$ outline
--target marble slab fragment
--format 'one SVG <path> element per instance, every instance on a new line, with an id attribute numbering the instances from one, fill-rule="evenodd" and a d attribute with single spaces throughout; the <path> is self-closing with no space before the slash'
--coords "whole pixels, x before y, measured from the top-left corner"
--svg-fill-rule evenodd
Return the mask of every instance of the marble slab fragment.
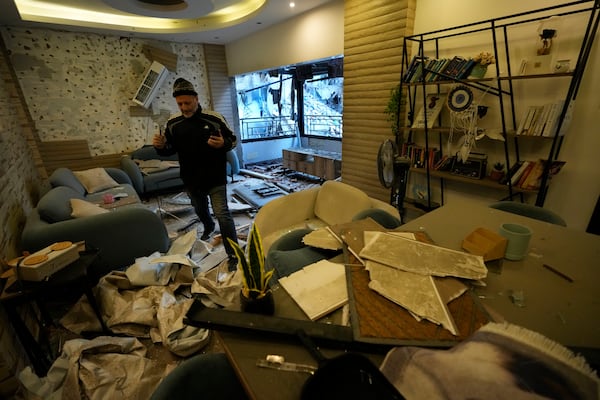
<path id="1" fill-rule="evenodd" d="M 369 272 L 370 280 L 368 287 L 397 304 L 407 309 L 420 318 L 424 318 L 436 324 L 440 324 L 454 335 L 458 334 L 457 328 L 444 300 L 440 296 L 432 276 L 413 273 L 404 271 L 371 261 L 366 261 L 366 267 Z"/>
<path id="2" fill-rule="evenodd" d="M 365 245 L 359 254 L 360 258 L 377 262 L 398 269 L 423 275 L 443 276 L 451 276 L 468 279 L 481 279 L 487 276 L 487 270 L 482 257 L 429 244 L 381 232 L 365 232 Z"/>
<path id="3" fill-rule="evenodd" d="M 338 250 L 342 249 L 343 245 L 341 241 L 332 234 L 331 231 L 326 228 L 318 228 L 307 234 L 302 238 L 302 242 L 306 245 L 318 248 L 332 250 Z"/>
<path id="4" fill-rule="evenodd" d="M 327 260 L 322 260 L 315 263 L 311 264 L 296 272 L 288 276 L 279 279 L 279 283 L 311 320 L 315 320 L 341 307 L 348 302 L 348 295 L 344 265 L 331 262 Z"/>

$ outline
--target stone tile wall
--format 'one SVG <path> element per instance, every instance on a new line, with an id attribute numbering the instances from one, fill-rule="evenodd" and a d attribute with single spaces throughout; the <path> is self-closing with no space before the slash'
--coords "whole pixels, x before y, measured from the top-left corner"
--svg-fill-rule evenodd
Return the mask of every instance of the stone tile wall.
<path id="1" fill-rule="evenodd" d="M 92 156 L 120 153 L 133 150 L 150 141 L 154 132 L 158 129 L 157 123 L 164 123 L 169 116 L 178 112 L 176 105 L 171 95 L 172 84 L 177 77 L 184 77 L 194 83 L 204 108 L 208 106 L 209 93 L 202 45 L 164 42 L 94 34 L 10 27 L 4 27 L 0 29 L 37 130 L 41 141 L 83 139 L 88 140 Z M 128 108 L 135 105 L 131 100 L 136 91 L 146 69 L 151 63 L 141 51 L 145 44 L 178 54 L 178 71 L 169 73 L 152 105 L 152 116 L 142 117 L 130 117 Z"/>

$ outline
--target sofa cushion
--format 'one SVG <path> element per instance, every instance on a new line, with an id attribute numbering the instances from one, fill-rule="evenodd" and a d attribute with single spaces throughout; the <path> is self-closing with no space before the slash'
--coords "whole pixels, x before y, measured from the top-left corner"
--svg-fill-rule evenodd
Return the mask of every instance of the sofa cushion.
<path id="1" fill-rule="evenodd" d="M 114 180 L 106 171 L 104 168 L 95 168 L 82 171 L 73 171 L 74 174 L 80 182 L 85 188 L 88 193 L 95 193 L 107 189 L 114 187 L 119 186 L 119 183 Z"/>
<path id="2" fill-rule="evenodd" d="M 353 221 L 361 220 L 363 219 L 370 218 L 385 228 L 390 229 L 395 229 L 403 223 L 399 219 L 385 211 L 381 209 L 375 208 L 370 208 L 361 211 L 353 217 Z"/>
<path id="3" fill-rule="evenodd" d="M 84 217 L 101 214 L 109 212 L 108 210 L 103 208 L 96 204 L 80 199 L 73 198 L 69 200 L 72 211 L 70 216 L 74 218 L 79 218 Z"/>
<path id="4" fill-rule="evenodd" d="M 307 246 L 307 247 L 287 251 L 279 250 L 273 250 L 269 252 L 266 262 L 269 269 L 273 269 L 276 273 L 276 277 L 277 279 L 285 277 L 301 269 L 306 266 L 327 258 L 326 255 L 313 248 Z"/>
<path id="5" fill-rule="evenodd" d="M 365 209 L 373 207 L 371 201 L 368 195 L 362 191 L 350 185 L 335 181 L 325 181 L 321 187 L 316 198 L 314 210 L 315 215 L 329 225 L 332 225 L 350 222 L 356 214 Z"/>
<path id="6" fill-rule="evenodd" d="M 150 160 L 154 159 L 174 161 L 178 161 L 178 154 L 176 153 L 172 155 L 166 156 L 158 154 L 155 148 L 151 145 L 144 145 L 144 146 L 136 150 L 131 153 L 131 158 L 139 160 Z"/>
<path id="7" fill-rule="evenodd" d="M 63 186 L 69 187 L 82 195 L 85 195 L 86 190 L 75 175 L 72 170 L 64 167 L 60 167 L 53 171 L 49 178 L 49 181 L 52 187 L 56 187 Z"/>
<path id="8" fill-rule="evenodd" d="M 67 186 L 58 186 L 47 192 L 38 202 L 37 209 L 41 219 L 50 223 L 58 222 L 70 219 L 72 210 L 70 204 L 70 198 L 83 199 L 82 194 Z"/>

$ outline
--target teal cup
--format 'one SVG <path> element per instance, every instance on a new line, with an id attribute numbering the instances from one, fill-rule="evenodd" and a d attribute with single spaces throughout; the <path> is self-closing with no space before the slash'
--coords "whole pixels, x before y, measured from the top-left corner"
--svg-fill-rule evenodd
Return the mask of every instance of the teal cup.
<path id="1" fill-rule="evenodd" d="M 507 245 L 505 253 L 505 259 L 515 261 L 523 259 L 527 253 L 532 233 L 531 229 L 523 225 L 512 223 L 503 223 L 500 228 L 499 233 L 507 239 Z"/>

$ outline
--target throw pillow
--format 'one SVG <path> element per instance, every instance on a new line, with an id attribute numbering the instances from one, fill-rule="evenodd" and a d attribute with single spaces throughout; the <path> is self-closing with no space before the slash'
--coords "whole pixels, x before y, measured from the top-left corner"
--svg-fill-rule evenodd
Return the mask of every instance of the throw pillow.
<path id="1" fill-rule="evenodd" d="M 74 174 L 85 188 L 88 193 L 95 193 L 107 189 L 118 186 L 120 185 L 108 174 L 104 168 L 94 168 L 89 170 L 79 171 L 74 171 Z"/>
<path id="2" fill-rule="evenodd" d="M 106 213 L 110 211 L 95 204 L 88 202 L 84 200 L 76 199 L 70 199 L 70 202 L 72 210 L 71 216 L 74 218 L 78 218 L 96 215 Z"/>

